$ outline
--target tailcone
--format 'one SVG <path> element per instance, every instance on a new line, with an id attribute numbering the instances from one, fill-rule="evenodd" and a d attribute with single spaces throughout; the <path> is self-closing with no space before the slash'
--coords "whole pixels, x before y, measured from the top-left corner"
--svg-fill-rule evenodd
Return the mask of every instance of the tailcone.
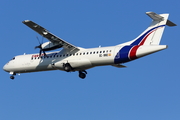
<path id="1" fill-rule="evenodd" d="M 156 45 L 148 46 L 142 45 L 144 46 L 140 46 L 138 49 L 136 54 L 137 58 L 145 56 L 159 51 L 166 49 L 168 46 L 166 45 Z"/>

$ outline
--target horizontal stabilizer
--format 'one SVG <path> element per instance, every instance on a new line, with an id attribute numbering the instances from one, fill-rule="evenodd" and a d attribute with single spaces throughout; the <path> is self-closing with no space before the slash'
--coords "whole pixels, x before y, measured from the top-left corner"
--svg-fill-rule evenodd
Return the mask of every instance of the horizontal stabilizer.
<path id="1" fill-rule="evenodd" d="M 125 68 L 126 66 L 119 64 L 113 64 L 112 66 L 119 68 Z"/>
<path id="2" fill-rule="evenodd" d="M 163 21 L 164 19 L 165 18 L 160 15 L 153 12 L 146 12 L 147 15 L 155 21 Z M 171 26 L 177 26 L 177 25 L 169 20 L 167 20 L 166 25 Z"/>
<path id="3" fill-rule="evenodd" d="M 155 21 L 163 21 L 164 19 L 165 18 L 153 12 L 146 12 L 147 15 Z"/>
<path id="4" fill-rule="evenodd" d="M 170 26 L 170 27 L 174 26 L 178 26 L 177 25 L 169 20 L 168 19 L 166 25 Z"/>

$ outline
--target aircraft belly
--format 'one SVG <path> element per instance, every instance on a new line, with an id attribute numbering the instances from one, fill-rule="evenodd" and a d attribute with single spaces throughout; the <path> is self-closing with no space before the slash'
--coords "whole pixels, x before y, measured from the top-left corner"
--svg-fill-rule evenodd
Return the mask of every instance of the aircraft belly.
<path id="1" fill-rule="evenodd" d="M 83 58 L 78 58 L 76 59 L 70 59 L 59 61 L 55 63 L 54 62 L 54 67 L 61 70 L 64 70 L 63 65 L 63 64 L 68 63 L 70 64 L 73 69 L 73 71 L 82 70 L 83 70 L 93 67 L 89 59 Z"/>
<path id="2" fill-rule="evenodd" d="M 32 60 L 28 62 L 22 62 L 22 65 L 20 61 L 19 64 L 17 68 L 15 68 L 15 72 L 19 73 L 34 72 L 41 71 L 54 70 L 54 68 L 52 68 L 52 67 L 49 60 L 47 61 L 43 61 L 39 60 L 35 61 Z"/>
<path id="3" fill-rule="evenodd" d="M 101 58 L 91 59 L 90 60 L 93 66 L 98 66 L 105 65 L 109 65 L 113 64 L 114 60 L 113 61 L 113 57 L 109 57 L 105 58 Z"/>

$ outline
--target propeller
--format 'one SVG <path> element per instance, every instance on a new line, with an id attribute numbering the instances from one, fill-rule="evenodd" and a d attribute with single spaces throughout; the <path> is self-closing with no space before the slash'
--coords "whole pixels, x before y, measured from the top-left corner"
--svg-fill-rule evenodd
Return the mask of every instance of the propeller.
<path id="1" fill-rule="evenodd" d="M 43 36 L 42 39 L 42 44 L 40 41 L 38 37 L 36 37 L 39 43 L 39 45 L 34 47 L 36 48 L 35 49 L 39 48 L 40 49 L 39 54 L 39 56 L 40 58 L 43 51 L 44 56 L 47 56 L 45 52 L 42 47 L 43 41 Z"/>

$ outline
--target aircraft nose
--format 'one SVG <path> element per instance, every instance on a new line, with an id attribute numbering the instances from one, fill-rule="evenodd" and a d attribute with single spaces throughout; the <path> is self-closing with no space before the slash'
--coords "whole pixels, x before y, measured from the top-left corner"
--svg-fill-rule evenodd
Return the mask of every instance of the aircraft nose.
<path id="1" fill-rule="evenodd" d="M 8 72 L 8 68 L 7 65 L 8 64 L 4 65 L 3 70 L 7 72 Z"/>

